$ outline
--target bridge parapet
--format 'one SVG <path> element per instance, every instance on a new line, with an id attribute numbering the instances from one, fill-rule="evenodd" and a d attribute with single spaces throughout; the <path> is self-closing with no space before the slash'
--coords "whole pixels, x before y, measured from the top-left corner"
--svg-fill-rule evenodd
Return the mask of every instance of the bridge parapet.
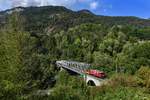
<path id="1" fill-rule="evenodd" d="M 57 66 L 60 67 L 66 68 L 70 70 L 74 71 L 80 74 L 82 74 L 83 70 L 85 70 L 89 68 L 90 66 L 90 64 L 88 64 L 80 62 L 70 61 L 62 60 L 60 61 L 56 61 Z"/>

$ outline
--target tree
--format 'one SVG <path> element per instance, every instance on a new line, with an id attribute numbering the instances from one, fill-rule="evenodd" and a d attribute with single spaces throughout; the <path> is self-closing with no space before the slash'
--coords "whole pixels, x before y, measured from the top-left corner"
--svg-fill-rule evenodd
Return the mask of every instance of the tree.
<path id="1" fill-rule="evenodd" d="M 117 67 L 115 68 L 116 70 L 116 72 L 118 72 L 117 63 L 115 63 L 116 57 L 117 59 L 117 54 L 122 52 L 123 47 L 126 43 L 128 40 L 128 36 L 124 33 L 121 31 L 122 27 L 123 26 L 115 26 L 111 28 L 109 33 L 105 36 L 103 40 L 99 45 L 99 54 L 97 53 L 94 55 L 102 55 L 98 57 L 99 56 L 94 56 L 96 57 L 95 59 L 97 63 L 99 59 L 100 60 L 99 63 L 100 63 L 104 66 L 105 63 L 105 66 L 109 66 L 108 65 L 112 67 L 113 68 L 111 69 L 115 69 L 113 67 Z"/>
<path id="2" fill-rule="evenodd" d="M 85 99 L 87 100 L 88 98 L 88 96 L 86 96 L 88 92 L 88 89 L 85 83 L 81 78 L 74 76 L 69 75 L 68 72 L 63 70 L 64 71 L 62 71 L 58 73 L 58 77 L 57 80 L 56 85 L 52 94 L 50 95 L 50 99 L 57 100 L 61 99 L 64 100 L 85 100 Z"/>
<path id="3" fill-rule="evenodd" d="M 19 22 L 18 19 L 22 19 L 22 17 L 17 13 L 13 13 L 12 15 L 8 17 L 8 22 L 7 24 L 1 32 L 0 49 L 0 84 L 1 84 L 0 91 L 1 93 L 0 98 L 4 99 L 8 99 L 11 98 L 15 100 L 18 98 L 20 98 L 20 93 L 21 93 L 23 88 L 24 82 L 20 80 L 19 76 L 20 76 L 19 70 L 23 67 L 22 54 L 22 48 L 25 42 L 26 37 L 28 37 L 28 34 L 22 30 L 23 24 L 20 20 Z"/>
<path id="4" fill-rule="evenodd" d="M 119 59 L 115 62 L 117 63 L 119 67 L 125 67 L 123 68 L 127 71 L 125 72 L 134 73 L 141 67 L 139 66 L 149 66 L 150 64 L 150 60 L 149 62 L 150 57 L 150 53 L 148 51 L 150 48 L 150 44 L 147 40 L 147 43 L 146 41 L 142 43 L 128 43 L 123 47 L 123 51 L 119 54 L 118 53 L 117 59 Z"/>

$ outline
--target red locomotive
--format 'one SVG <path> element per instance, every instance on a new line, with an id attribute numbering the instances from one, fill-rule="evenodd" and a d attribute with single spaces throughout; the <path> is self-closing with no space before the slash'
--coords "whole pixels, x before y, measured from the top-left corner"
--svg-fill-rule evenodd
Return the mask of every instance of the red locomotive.
<path id="1" fill-rule="evenodd" d="M 105 78 L 106 76 L 106 75 L 103 71 L 95 70 L 88 70 L 84 71 L 84 73 L 94 76 L 100 78 Z"/>

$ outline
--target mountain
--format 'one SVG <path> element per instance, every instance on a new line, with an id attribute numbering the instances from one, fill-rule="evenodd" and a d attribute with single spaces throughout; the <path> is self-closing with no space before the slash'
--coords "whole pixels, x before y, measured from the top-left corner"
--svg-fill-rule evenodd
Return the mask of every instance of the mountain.
<path id="1" fill-rule="evenodd" d="M 0 12 L 0 25 L 6 24 L 5 23 L 5 19 L 14 12 L 18 12 L 23 16 L 25 17 L 26 21 L 25 26 L 27 31 L 38 33 L 49 32 L 56 32 L 62 30 L 66 30 L 70 27 L 71 27 L 82 24 L 83 23 L 92 23 L 101 24 L 105 26 L 110 26 L 110 27 L 114 25 L 129 25 L 139 27 L 143 27 L 150 26 L 150 20 L 148 20 L 130 16 L 124 17 L 117 16 L 119 17 L 108 16 L 96 15 L 95 15 L 91 12 L 89 10 L 73 11 L 61 6 L 45 6 L 43 7 L 19 7 L 15 8 Z"/>

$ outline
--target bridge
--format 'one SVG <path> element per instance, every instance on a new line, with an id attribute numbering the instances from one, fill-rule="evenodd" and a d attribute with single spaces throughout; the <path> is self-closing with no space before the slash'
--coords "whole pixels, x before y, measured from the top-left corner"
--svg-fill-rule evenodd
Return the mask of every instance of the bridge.
<path id="1" fill-rule="evenodd" d="M 83 75 L 84 81 L 85 79 L 86 84 L 94 86 L 98 86 L 102 85 L 105 81 L 104 79 L 101 79 L 97 77 L 87 74 L 84 73 L 85 70 L 89 69 L 91 65 L 89 64 L 84 63 L 80 62 L 72 61 L 60 60 L 62 61 L 56 61 L 56 63 L 57 67 L 65 69 L 78 74 L 81 75 Z"/>

